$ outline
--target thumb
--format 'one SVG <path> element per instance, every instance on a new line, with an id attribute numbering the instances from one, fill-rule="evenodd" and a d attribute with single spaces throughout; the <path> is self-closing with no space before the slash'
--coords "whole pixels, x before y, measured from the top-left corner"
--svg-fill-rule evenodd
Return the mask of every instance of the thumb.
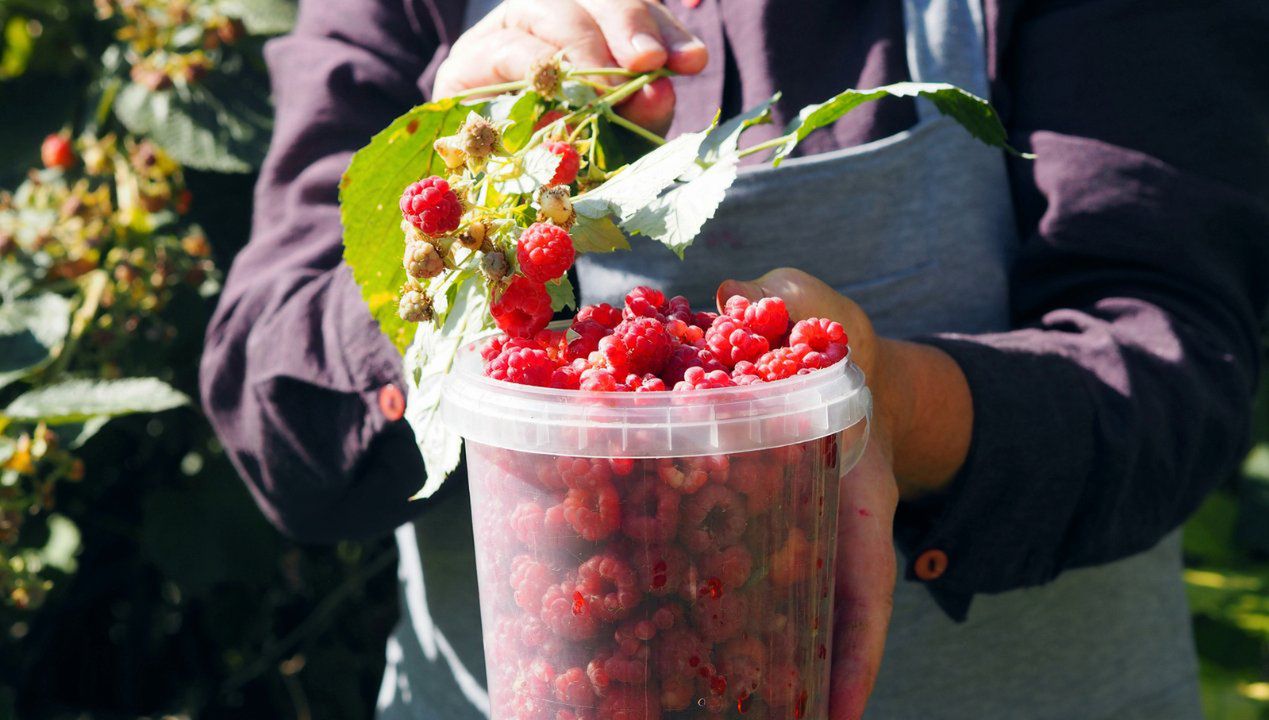
<path id="1" fill-rule="evenodd" d="M 753 301 L 759 300 L 766 296 L 763 288 L 758 282 L 729 279 L 721 283 L 716 294 L 716 302 L 719 312 L 723 311 L 727 300 L 734 296 L 739 295 Z"/>

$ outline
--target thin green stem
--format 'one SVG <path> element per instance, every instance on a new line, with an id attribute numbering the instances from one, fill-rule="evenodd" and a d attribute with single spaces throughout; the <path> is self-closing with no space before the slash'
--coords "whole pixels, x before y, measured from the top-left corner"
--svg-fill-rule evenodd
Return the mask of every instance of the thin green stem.
<path id="1" fill-rule="evenodd" d="M 459 101 L 473 97 L 488 95 L 496 95 L 524 89 L 527 87 L 527 81 L 521 80 L 474 88 L 453 95 L 449 97 Z"/>
<path id="2" fill-rule="evenodd" d="M 605 117 L 611 122 L 630 131 L 656 145 L 662 145 L 666 142 L 665 138 L 650 131 L 626 119 L 610 109 L 605 112 Z"/>
<path id="3" fill-rule="evenodd" d="M 743 150 L 738 153 L 738 157 L 743 158 L 763 151 L 777 148 L 795 139 L 795 134 L 790 134 L 777 137 L 763 142 Z"/>
<path id="4" fill-rule="evenodd" d="M 579 79 L 583 76 L 605 76 L 626 77 L 631 78 L 642 74 L 638 72 L 615 67 L 604 67 L 602 68 L 587 68 L 570 70 L 568 74 L 570 79 Z"/>

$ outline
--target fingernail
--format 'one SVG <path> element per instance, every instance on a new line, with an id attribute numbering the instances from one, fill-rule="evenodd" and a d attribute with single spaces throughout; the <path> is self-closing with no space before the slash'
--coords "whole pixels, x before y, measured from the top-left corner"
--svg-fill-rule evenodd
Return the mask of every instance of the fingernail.
<path id="1" fill-rule="evenodd" d="M 692 37 L 691 39 L 675 43 L 671 47 L 671 52 L 675 54 L 680 54 L 698 51 L 705 48 L 704 42 Z"/>
<path id="2" fill-rule="evenodd" d="M 631 46 L 637 51 L 641 53 L 664 53 L 665 49 L 661 42 L 652 36 L 645 33 L 638 33 L 631 37 L 630 42 Z"/>

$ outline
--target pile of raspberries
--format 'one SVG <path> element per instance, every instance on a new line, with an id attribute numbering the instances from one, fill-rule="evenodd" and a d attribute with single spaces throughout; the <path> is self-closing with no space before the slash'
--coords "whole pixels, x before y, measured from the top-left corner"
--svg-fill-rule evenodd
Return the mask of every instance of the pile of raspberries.
<path id="1" fill-rule="evenodd" d="M 468 444 L 469 480 L 473 497 L 478 566 L 493 718 L 524 720 L 670 720 L 680 718 L 826 718 L 835 532 L 840 441 L 834 435 L 788 446 L 730 455 L 639 459 L 557 457 Z"/>
<path id="2" fill-rule="evenodd" d="M 567 330 L 546 329 L 550 306 L 531 307 L 534 288 L 519 285 L 523 277 L 512 283 L 492 309 L 504 333 L 491 339 L 481 350 L 488 377 L 520 384 L 585 391 L 679 391 L 729 387 L 775 381 L 833 365 L 848 356 L 848 338 L 840 323 L 815 317 L 792 324 L 783 299 L 771 296 L 752 302 L 739 294 L 726 301 L 723 313 L 693 310 L 685 297 L 668 298 L 658 290 L 639 286 L 626 295 L 623 309 L 601 304 L 582 307 Z"/>

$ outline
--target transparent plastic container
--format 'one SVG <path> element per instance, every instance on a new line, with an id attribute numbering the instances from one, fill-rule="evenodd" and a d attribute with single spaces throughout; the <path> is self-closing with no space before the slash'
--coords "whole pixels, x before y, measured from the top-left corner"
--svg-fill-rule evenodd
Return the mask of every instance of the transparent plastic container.
<path id="1" fill-rule="evenodd" d="M 685 393 L 588 393 L 507 384 L 484 377 L 476 343 L 461 350 L 442 394 L 442 420 L 466 440 L 484 640 L 493 719 L 588 720 L 678 718 L 827 718 L 839 479 L 856 462 L 865 444 L 871 403 L 862 372 L 849 362 L 779 382 Z"/>

